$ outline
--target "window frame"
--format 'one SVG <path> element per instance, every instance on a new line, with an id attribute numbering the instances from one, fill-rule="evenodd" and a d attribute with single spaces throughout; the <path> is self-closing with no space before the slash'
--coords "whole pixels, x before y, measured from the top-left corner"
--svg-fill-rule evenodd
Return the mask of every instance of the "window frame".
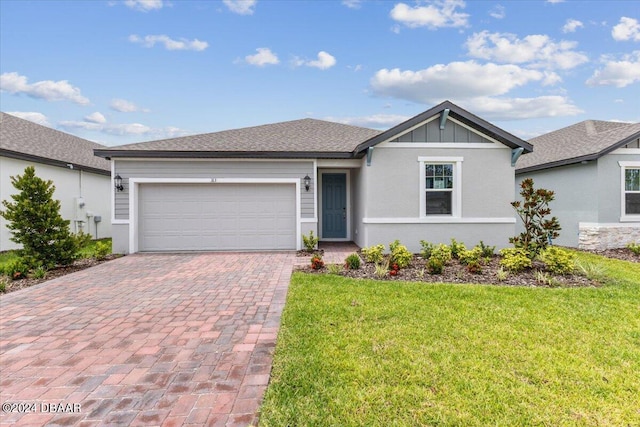
<path id="1" fill-rule="evenodd" d="M 640 162 L 634 161 L 619 161 L 620 171 L 620 184 L 621 182 L 620 191 L 621 195 L 620 200 L 621 204 L 620 205 L 621 211 L 620 222 L 636 222 L 640 221 L 640 213 L 636 214 L 626 214 L 626 194 L 631 193 L 636 194 L 640 194 L 640 191 L 626 191 L 626 170 L 633 169 L 640 169 Z"/>
<path id="2" fill-rule="evenodd" d="M 420 182 L 420 209 L 419 214 L 421 218 L 461 218 L 462 206 L 462 167 L 463 157 L 450 157 L 420 156 L 418 158 Z M 427 191 L 426 184 L 426 165 L 429 164 L 450 164 L 454 167 L 452 173 L 453 183 L 451 201 L 452 205 L 451 214 L 426 214 L 426 195 Z"/>

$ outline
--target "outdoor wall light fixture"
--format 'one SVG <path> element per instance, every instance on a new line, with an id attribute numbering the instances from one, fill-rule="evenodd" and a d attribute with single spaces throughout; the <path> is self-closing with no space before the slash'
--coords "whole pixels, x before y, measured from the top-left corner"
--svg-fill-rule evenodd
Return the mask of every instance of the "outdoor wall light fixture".
<path id="1" fill-rule="evenodd" d="M 305 190 L 308 191 L 309 191 L 310 187 L 311 179 L 307 174 L 303 179 L 303 181 L 305 186 Z"/>
<path id="2" fill-rule="evenodd" d="M 122 191 L 124 190 L 124 186 L 122 184 L 122 178 L 119 174 L 114 177 L 114 179 L 115 189 L 118 191 Z"/>

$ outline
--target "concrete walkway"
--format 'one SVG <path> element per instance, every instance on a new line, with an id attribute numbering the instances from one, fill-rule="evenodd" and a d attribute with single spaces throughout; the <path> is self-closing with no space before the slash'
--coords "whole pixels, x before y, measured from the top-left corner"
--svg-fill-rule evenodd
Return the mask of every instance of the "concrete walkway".
<path id="1" fill-rule="evenodd" d="M 59 425 L 112 425 L 175 426 L 179 425 L 244 426 L 253 424 L 269 379 L 275 342 L 295 255 L 291 253 L 232 253 L 132 255 L 0 297 L 0 400 L 3 405 L 0 424 L 28 426 Z"/>

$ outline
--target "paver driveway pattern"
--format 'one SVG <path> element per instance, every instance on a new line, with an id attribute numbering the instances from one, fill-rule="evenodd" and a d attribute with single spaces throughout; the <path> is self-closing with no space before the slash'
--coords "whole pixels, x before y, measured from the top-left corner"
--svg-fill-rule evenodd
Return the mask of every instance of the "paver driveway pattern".
<path id="1" fill-rule="evenodd" d="M 2 403 L 27 403 L 31 413 L 2 412 L 0 422 L 4 425 L 142 425 L 146 426 L 201 425 L 251 425 L 268 382 L 277 332 L 295 256 L 291 253 L 274 253 L 138 254 L 125 257 L 0 297 L 0 399 Z M 67 413 L 51 413 L 62 408 Z"/>

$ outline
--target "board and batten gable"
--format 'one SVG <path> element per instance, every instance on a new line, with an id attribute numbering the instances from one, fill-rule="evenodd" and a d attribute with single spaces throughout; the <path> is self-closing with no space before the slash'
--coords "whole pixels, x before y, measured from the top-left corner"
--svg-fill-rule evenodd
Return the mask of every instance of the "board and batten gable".
<path id="1" fill-rule="evenodd" d="M 485 244 L 494 245 L 500 248 L 508 246 L 508 238 L 514 235 L 515 216 L 510 204 L 513 199 L 513 190 L 515 183 L 515 173 L 511 163 L 512 149 L 451 118 L 447 120 L 444 129 L 440 129 L 439 114 L 414 127 L 375 146 L 369 166 L 363 166 L 357 179 L 361 188 L 355 202 L 363 216 L 355 235 L 356 242 L 361 246 L 390 243 L 397 238 L 413 252 L 420 252 L 420 239 L 436 243 L 450 243 L 451 238 L 462 240 L 469 245 L 475 245 L 482 239 Z M 422 168 L 431 163 L 445 163 L 454 164 L 454 212 L 450 215 L 427 215 L 421 207 L 425 202 Z"/>

